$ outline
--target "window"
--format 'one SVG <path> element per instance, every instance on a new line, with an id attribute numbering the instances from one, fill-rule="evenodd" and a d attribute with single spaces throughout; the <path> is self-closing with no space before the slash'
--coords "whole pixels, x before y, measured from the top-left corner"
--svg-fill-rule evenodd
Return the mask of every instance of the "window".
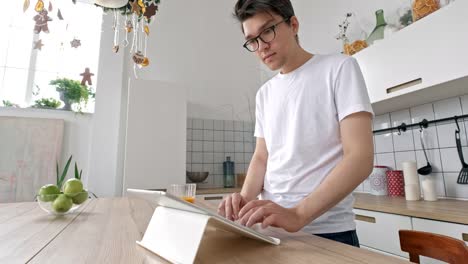
<path id="1" fill-rule="evenodd" d="M 95 91 L 96 86 L 102 21 L 102 9 L 91 4 L 77 1 L 75 5 L 70 1 L 52 1 L 52 11 L 47 15 L 53 20 L 48 23 L 49 33 L 40 32 L 38 35 L 33 32 L 35 22 L 33 18 L 37 13 L 34 9 L 37 0 L 32 0 L 27 12 L 23 12 L 23 1 L 2 1 L 2 7 L 3 13 L 0 17 L 0 29 L 3 35 L 0 44 L 0 106 L 3 99 L 24 107 L 34 105 L 36 99 L 47 98 L 53 98 L 59 100 L 59 95 L 54 86 L 49 85 L 50 81 L 57 78 L 68 78 L 81 81 L 83 73 L 87 67 L 93 72 L 91 88 Z M 88 112 L 94 112 L 94 100 L 90 100 L 88 104 L 81 111 Z M 72 48 L 71 41 L 76 38 L 82 43 L 78 48 Z M 34 48 L 35 42 L 41 40 L 43 45 L 40 50 Z M 45 9 L 49 9 L 49 0 L 44 0 Z M 63 20 L 59 19 L 57 13 L 60 8 Z"/>

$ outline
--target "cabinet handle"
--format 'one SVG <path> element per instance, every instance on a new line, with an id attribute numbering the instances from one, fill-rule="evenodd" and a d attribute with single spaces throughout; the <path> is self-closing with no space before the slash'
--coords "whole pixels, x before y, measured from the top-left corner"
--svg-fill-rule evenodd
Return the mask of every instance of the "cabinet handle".
<path id="1" fill-rule="evenodd" d="M 209 197 L 204 197 L 204 200 L 222 200 L 223 198 L 223 196 L 213 196 Z"/>
<path id="2" fill-rule="evenodd" d="M 422 78 L 417 78 L 417 79 L 406 82 L 392 87 L 386 89 L 387 94 L 388 94 L 399 91 L 400 90 L 406 89 L 415 85 L 422 83 Z"/>
<path id="3" fill-rule="evenodd" d="M 468 234 L 466 233 L 462 233 L 462 239 L 467 242 L 468 242 Z"/>
<path id="4" fill-rule="evenodd" d="M 356 214 L 355 217 L 356 220 L 361 221 L 372 223 L 376 223 L 376 221 L 375 217 L 371 217 L 363 215 Z"/>

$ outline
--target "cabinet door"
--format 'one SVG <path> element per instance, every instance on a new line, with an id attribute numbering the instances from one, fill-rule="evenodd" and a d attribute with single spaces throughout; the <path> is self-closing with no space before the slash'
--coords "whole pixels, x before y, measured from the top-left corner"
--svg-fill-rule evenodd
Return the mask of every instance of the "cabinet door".
<path id="1" fill-rule="evenodd" d="M 364 210 L 354 209 L 356 216 L 356 228 L 360 242 L 364 246 L 383 251 L 407 258 L 409 258 L 408 254 L 400 249 L 399 235 L 398 230 L 403 229 L 412 230 L 411 217 L 397 215 Z"/>
<path id="2" fill-rule="evenodd" d="M 456 1 L 449 5 L 382 40 L 354 55 L 362 70 L 367 85 L 370 98 L 372 103 L 380 102 L 395 97 L 408 94 L 416 91 L 420 92 L 429 87 L 437 88 L 426 90 L 424 96 L 407 99 L 408 103 L 421 103 L 416 100 L 441 96 L 441 90 L 449 97 L 463 92 L 461 87 L 438 87 L 437 85 L 468 76 L 468 67 L 466 63 L 468 56 L 466 50 L 468 46 L 468 37 L 466 30 L 468 23 L 466 16 L 468 9 L 468 1 Z"/>
<path id="3" fill-rule="evenodd" d="M 457 224 L 437 221 L 418 218 L 413 218 L 413 229 L 418 231 L 422 231 L 440 234 L 452 237 L 457 239 L 464 240 L 468 246 L 468 225 Z M 429 258 L 421 257 L 421 263 L 427 264 L 430 263 L 446 263 Z"/>

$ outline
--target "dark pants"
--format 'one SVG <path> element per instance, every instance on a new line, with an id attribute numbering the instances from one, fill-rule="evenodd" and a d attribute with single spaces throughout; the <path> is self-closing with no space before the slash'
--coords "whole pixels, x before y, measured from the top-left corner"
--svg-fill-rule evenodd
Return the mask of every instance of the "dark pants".
<path id="1" fill-rule="evenodd" d="M 359 240 L 357 234 L 355 230 L 351 230 L 351 231 L 340 232 L 336 233 L 316 234 L 316 235 L 321 237 L 339 242 L 353 246 L 358 247 L 360 247 L 359 242 Z"/>

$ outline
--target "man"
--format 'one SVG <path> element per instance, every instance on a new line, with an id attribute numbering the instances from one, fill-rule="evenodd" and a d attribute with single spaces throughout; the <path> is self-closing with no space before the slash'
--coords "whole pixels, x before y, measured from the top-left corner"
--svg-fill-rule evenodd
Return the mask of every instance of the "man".
<path id="1" fill-rule="evenodd" d="M 353 200 L 351 193 L 371 172 L 373 165 L 372 110 L 363 78 L 357 63 L 353 58 L 342 55 L 318 55 L 307 52 L 299 44 L 298 36 L 299 24 L 289 0 L 238 0 L 235 6 L 235 16 L 241 23 L 246 42 L 243 47 L 254 54 L 272 70 L 281 71 L 260 88 L 256 96 L 256 116 L 255 135 L 257 139 L 256 146 L 241 193 L 230 194 L 219 206 L 218 213 L 249 227 L 259 222 L 263 228 L 269 226 L 280 227 L 290 232 L 303 231 L 359 247 L 352 208 Z M 261 199 L 255 200 L 260 193 Z"/>

